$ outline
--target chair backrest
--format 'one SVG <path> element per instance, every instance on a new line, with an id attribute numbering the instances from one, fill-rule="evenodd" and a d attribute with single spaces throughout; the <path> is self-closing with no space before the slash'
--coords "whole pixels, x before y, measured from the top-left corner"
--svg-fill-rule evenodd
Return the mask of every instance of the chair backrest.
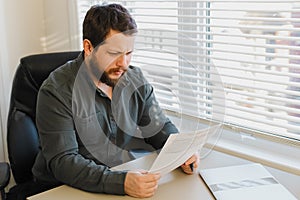
<path id="1" fill-rule="evenodd" d="M 37 154 L 39 150 L 39 141 L 35 121 L 36 113 L 36 105 L 38 90 L 43 82 L 53 70 L 78 56 L 80 52 L 66 52 L 50 53 L 33 55 L 21 58 L 20 63 L 15 73 L 12 88 L 8 118 L 7 125 L 7 141 L 9 158 L 12 171 L 16 183 L 22 183 L 32 179 L 32 174 L 31 170 Z"/>

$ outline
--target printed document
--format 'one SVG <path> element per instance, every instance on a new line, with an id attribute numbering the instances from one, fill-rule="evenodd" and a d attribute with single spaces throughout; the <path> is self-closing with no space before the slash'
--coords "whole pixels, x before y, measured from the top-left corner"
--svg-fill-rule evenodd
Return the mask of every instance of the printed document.
<path id="1" fill-rule="evenodd" d="M 208 169 L 204 169 L 199 172 L 201 176 L 217 200 L 270 200 L 296 200 L 296 198 L 281 184 L 259 163 L 253 163 L 249 164 L 233 166 L 216 168 Z"/>
<path id="2" fill-rule="evenodd" d="M 219 129 L 221 125 L 219 124 L 207 128 L 188 133 L 171 134 L 157 157 L 149 170 L 150 173 L 160 172 L 162 176 L 163 175 L 167 174 L 187 161 L 192 155 L 201 150 L 207 139 L 209 135 L 215 134 Z"/>

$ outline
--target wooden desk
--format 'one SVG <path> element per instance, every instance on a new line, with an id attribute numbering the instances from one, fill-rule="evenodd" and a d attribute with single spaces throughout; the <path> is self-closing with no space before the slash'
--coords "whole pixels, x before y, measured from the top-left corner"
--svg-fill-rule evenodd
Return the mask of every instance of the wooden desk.
<path id="1" fill-rule="evenodd" d="M 209 200 L 214 199 L 197 173 L 193 175 L 187 175 L 183 173 L 180 169 L 178 169 L 162 177 L 159 183 L 159 187 L 154 196 L 146 199 L 153 200 L 161 200 L 168 199 L 177 200 L 188 199 L 190 200 L 195 199 L 199 199 L 196 197 L 201 197 L 202 199 Z M 122 196 L 102 194 L 98 194 L 86 192 L 64 185 L 53 189 L 33 196 L 28 198 L 28 200 L 51 200 L 55 199 L 74 200 L 78 199 L 83 200 L 116 200 L 116 199 L 120 200 L 124 199 L 125 200 L 134 200 L 138 199 L 128 196 Z M 151 154 L 151 155 L 126 163 L 119 167 L 124 167 L 124 166 L 128 169 L 138 169 L 136 168 L 148 169 L 156 157 L 156 154 Z M 171 194 L 173 197 L 169 198 Z"/>
<path id="2" fill-rule="evenodd" d="M 199 199 L 210 200 L 215 198 L 210 193 L 205 184 L 196 172 L 194 175 L 185 175 L 179 168 L 161 178 L 158 189 L 153 197 L 146 199 L 153 200 L 166 200 L 170 199 L 175 200 L 180 200 L 184 199 L 193 200 Z M 98 194 L 86 192 L 64 185 L 48 191 L 29 197 L 28 200 L 51 200 L 55 199 L 74 200 L 113 200 L 135 200 L 138 199 L 127 196 L 122 196 L 102 194 Z M 201 161 L 200 168 L 210 168 L 249 163 L 249 161 L 225 154 L 219 152 L 213 151 Z M 271 168 L 266 167 L 283 185 L 297 197 L 299 198 L 300 194 L 297 188 L 300 180 L 299 176 L 294 175 Z M 150 155 L 124 164 L 120 167 L 125 167 L 129 169 L 139 168 L 146 169 L 151 165 L 156 156 L 154 153 Z"/>

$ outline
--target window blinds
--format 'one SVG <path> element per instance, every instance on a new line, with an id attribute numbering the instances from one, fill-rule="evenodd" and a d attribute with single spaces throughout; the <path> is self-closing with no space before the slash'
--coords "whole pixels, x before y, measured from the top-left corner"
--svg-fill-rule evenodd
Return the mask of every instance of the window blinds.
<path id="1" fill-rule="evenodd" d="M 186 0 L 182 1 L 154 0 L 127 0 L 125 1 L 112 1 L 122 3 L 132 14 L 136 20 L 139 30 L 132 64 L 141 67 L 150 83 L 154 86 L 156 95 L 162 107 L 183 114 L 191 115 L 208 120 L 221 121 L 228 124 L 275 135 L 300 140 L 300 16 L 300 1 L 290 0 L 228 0 L 194 1 Z M 97 1 L 89 1 L 90 5 Z M 82 7 L 85 13 L 87 7 Z"/>

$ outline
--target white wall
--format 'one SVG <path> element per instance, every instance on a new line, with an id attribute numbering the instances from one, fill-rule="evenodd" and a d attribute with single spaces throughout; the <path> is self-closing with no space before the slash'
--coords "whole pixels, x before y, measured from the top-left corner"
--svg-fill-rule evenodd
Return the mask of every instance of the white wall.
<path id="1" fill-rule="evenodd" d="M 44 4 L 38 0 L 28 0 L 24 1 L 10 0 L 11 1 L 0 0 L 0 42 L 1 46 L 0 51 L 0 109 L 1 113 L 0 130 L 0 161 L 7 161 L 8 159 L 6 139 L 6 124 L 8 111 L 10 91 L 14 72 L 18 63 L 19 58 L 30 53 L 42 52 L 43 50 L 40 40 L 45 34 L 43 22 L 43 10 L 39 8 Z M 11 185 L 15 182 L 12 180 Z"/>
<path id="2" fill-rule="evenodd" d="M 0 159 L 4 161 L 4 155 L 3 151 L 6 150 L 6 145 L 4 141 L 6 141 L 6 121 L 8 109 L 9 96 L 13 74 L 18 63 L 19 58 L 25 55 L 32 53 L 42 52 L 43 48 L 41 43 L 41 39 L 45 34 L 43 20 L 44 13 L 42 8 L 43 2 L 38 0 L 28 0 L 24 1 L 14 0 L 7 1 L 1 0 L 0 5 L 1 10 L 0 13 L 0 28 L 1 26 L 0 34 L 1 50 L 0 48 L 1 63 L 0 61 L 1 89 L 0 93 L 1 99 L 1 121 L 2 125 L 0 147 L 1 145 Z"/>
<path id="3" fill-rule="evenodd" d="M 74 33 L 76 30 L 77 25 L 69 26 L 73 19 L 76 24 L 76 0 L 27 0 L 23 1 L 17 0 L 0 0 L 0 42 L 1 46 L 0 51 L 0 131 L 0 161 L 7 160 L 6 143 L 6 122 L 8 110 L 11 86 L 14 73 L 21 57 L 32 54 L 57 51 L 78 50 L 79 43 L 75 41 L 78 39 Z"/>
<path id="4" fill-rule="evenodd" d="M 76 5 L 77 0 L 44 0 L 45 21 L 46 35 L 45 39 L 46 43 L 46 52 L 60 51 L 73 50 L 78 50 L 79 48 L 78 28 L 77 24 L 78 22 L 77 18 Z"/>
<path id="5" fill-rule="evenodd" d="M 6 76 L 3 75 L 8 73 L 2 69 L 3 67 L 1 66 L 5 66 L 7 62 L 6 55 L 6 51 L 2 50 L 7 48 L 6 42 L 5 38 L 6 39 L 5 33 L 1 28 L 0 33 L 0 43 L 2 48 L 0 50 L 0 97 L 0 144 L 0 161 L 3 161 L 4 159 L 4 149 L 5 149 L 3 141 L 4 138 L 2 136 L 4 132 L 4 128 L 2 124 L 3 124 L 5 116 L 6 109 L 5 108 L 6 98 L 4 94 L 6 94 L 7 93 L 4 87 L 5 79 Z M 0 0 L 0 27 L 5 27 L 4 14 L 4 9 L 3 3 L 4 5 L 4 0 Z"/>

